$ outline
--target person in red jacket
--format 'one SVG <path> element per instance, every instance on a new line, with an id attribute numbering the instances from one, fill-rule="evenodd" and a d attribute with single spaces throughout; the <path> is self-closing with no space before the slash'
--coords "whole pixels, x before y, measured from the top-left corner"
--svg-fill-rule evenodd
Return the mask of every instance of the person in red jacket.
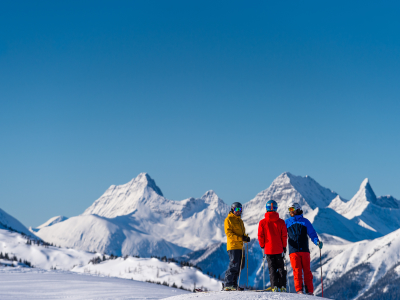
<path id="1" fill-rule="evenodd" d="M 286 272 L 284 268 L 284 261 L 283 259 L 286 252 L 287 242 L 287 230 L 285 221 L 280 218 L 278 213 L 276 212 L 278 207 L 277 202 L 273 200 L 269 200 L 266 205 L 266 211 L 265 218 L 259 222 L 258 235 L 259 244 L 263 250 L 263 254 L 267 257 L 271 286 L 273 292 L 286 292 Z"/>

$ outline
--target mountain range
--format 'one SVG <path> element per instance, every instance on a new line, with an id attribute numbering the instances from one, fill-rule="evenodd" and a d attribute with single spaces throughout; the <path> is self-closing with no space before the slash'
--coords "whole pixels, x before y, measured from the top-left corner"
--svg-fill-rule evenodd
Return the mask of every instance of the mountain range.
<path id="1" fill-rule="evenodd" d="M 30 228 L 31 233 L 46 241 L 60 246 L 117 255 L 166 256 L 188 261 L 201 267 L 203 271 L 218 276 L 223 276 L 228 263 L 223 222 L 229 211 L 229 207 L 212 191 L 208 191 L 200 198 L 190 198 L 180 201 L 167 200 L 152 178 L 147 173 L 142 173 L 126 184 L 117 186 L 113 185 L 97 200 L 80 215 L 71 218 L 55 217 L 36 228 Z M 287 172 L 278 176 L 266 190 L 262 191 L 243 206 L 243 220 L 252 240 L 249 246 L 249 283 L 254 286 L 259 286 L 262 281 L 262 271 L 261 267 L 262 255 L 257 239 L 258 222 L 264 217 L 266 202 L 271 199 L 278 201 L 278 212 L 283 219 L 288 217 L 287 206 L 293 202 L 298 202 L 302 207 L 305 217 L 311 221 L 324 244 L 322 259 L 326 293 L 330 293 L 339 299 L 354 299 L 361 297 L 389 272 L 394 272 L 393 269 L 400 259 L 395 255 L 390 264 L 386 260 L 390 258 L 389 253 L 399 251 L 400 244 L 395 242 L 400 226 L 400 202 L 392 196 L 376 196 L 367 178 L 362 182 L 358 191 L 352 199 L 346 200 L 335 192 L 321 186 L 309 176 L 301 177 Z M 349 282 L 343 279 L 351 275 L 355 268 L 360 268 L 366 272 L 371 279 L 359 284 L 360 287 L 352 297 L 344 296 L 348 288 L 339 291 L 335 288 Z M 310 245 L 313 272 L 316 291 L 320 291 L 319 259 L 319 248 Z M 386 243 L 387 247 L 382 250 L 376 250 L 379 243 Z M 289 266 L 289 277 L 293 275 Z M 377 258 L 372 262 L 372 255 Z"/>

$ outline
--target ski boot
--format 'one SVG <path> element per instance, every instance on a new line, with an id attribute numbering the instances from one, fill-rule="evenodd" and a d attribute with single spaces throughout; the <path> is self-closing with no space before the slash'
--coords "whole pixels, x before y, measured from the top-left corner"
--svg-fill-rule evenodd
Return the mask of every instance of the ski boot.
<path id="1" fill-rule="evenodd" d="M 238 288 L 233 286 L 230 286 L 226 287 L 222 290 L 227 291 L 236 291 L 237 289 Z"/>
<path id="2" fill-rule="evenodd" d="M 274 292 L 280 292 L 280 289 L 277 287 L 273 287 L 271 291 Z"/>
<path id="3" fill-rule="evenodd" d="M 285 287 L 281 287 L 280 290 L 282 292 L 287 292 L 286 288 Z"/>
<path id="4" fill-rule="evenodd" d="M 297 294 L 304 294 L 304 292 L 302 291 L 297 291 Z"/>

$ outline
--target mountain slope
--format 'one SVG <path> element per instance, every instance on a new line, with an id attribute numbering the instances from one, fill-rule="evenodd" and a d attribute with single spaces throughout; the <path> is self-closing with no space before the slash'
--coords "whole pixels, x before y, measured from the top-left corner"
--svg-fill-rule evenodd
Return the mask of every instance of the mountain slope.
<path id="1" fill-rule="evenodd" d="M 39 229 L 37 235 L 50 242 L 67 247 L 75 247 L 83 250 L 98 251 L 120 255 L 138 255 L 145 257 L 153 255 L 174 257 L 179 256 L 191 251 L 206 247 L 214 243 L 224 241 L 224 235 L 223 222 L 230 209 L 213 191 L 209 191 L 199 199 L 191 198 L 180 201 L 169 200 L 162 196 L 162 192 L 148 174 L 142 173 L 128 183 L 120 186 L 112 186 L 80 216 L 74 217 L 57 224 Z"/>
<path id="2" fill-rule="evenodd" d="M 381 279 L 394 266 L 400 262 L 400 229 L 399 229 L 387 235 L 370 241 L 363 241 L 353 244 L 341 253 L 337 255 L 329 261 L 323 265 L 324 283 L 324 294 L 328 297 L 335 297 L 335 299 L 343 299 L 343 293 L 347 293 L 346 285 L 349 281 L 344 279 L 347 277 L 358 284 L 357 294 L 350 298 L 359 297 Z M 317 277 L 316 282 L 320 281 L 318 273 L 313 276 Z M 338 291 L 337 287 L 345 285 L 343 289 Z M 320 292 L 321 287 L 319 285 L 315 291 Z M 360 274 L 364 274 L 362 277 Z"/>
<path id="3" fill-rule="evenodd" d="M 33 244 L 26 244 L 27 239 L 23 236 L 16 232 L 0 229 L 0 252 L 14 255 L 20 259 L 28 261 L 38 268 L 49 269 L 55 267 L 59 269 L 71 269 L 74 265 L 85 264 L 97 254 L 77 250 L 61 248 L 50 246 L 46 247 L 42 245 Z"/>
<path id="4" fill-rule="evenodd" d="M 121 256 L 122 255 L 138 255 L 143 257 L 166 255 L 169 257 L 177 256 L 190 251 L 187 249 L 176 245 L 167 241 L 161 237 L 152 235 L 142 231 L 140 228 L 140 221 L 133 216 L 123 216 L 109 219 L 95 215 L 80 215 L 82 216 L 73 217 L 65 221 L 52 226 L 43 228 L 38 231 L 38 235 L 45 241 L 50 241 L 55 244 L 64 247 L 71 247 L 77 249 L 89 251 L 93 251 Z"/>
<path id="5" fill-rule="evenodd" d="M 377 198 L 367 178 L 362 183 L 356 195 L 349 202 L 341 202 L 336 199 L 328 206 L 348 219 L 367 229 L 377 232 L 382 235 L 384 235 L 400 228 L 400 209 L 394 208 L 397 200 L 390 196 L 380 197 Z"/>
<path id="6" fill-rule="evenodd" d="M 4 211 L 5 210 L 0 209 L 0 229 L 7 229 L 18 232 L 22 233 L 36 239 L 38 238 L 26 228 L 23 224 L 13 217 Z"/>
<path id="7" fill-rule="evenodd" d="M 136 210 L 142 204 L 146 203 L 153 209 L 157 209 L 158 204 L 164 207 L 165 203 L 168 207 L 168 200 L 164 198 L 162 192 L 155 183 L 155 182 L 147 173 L 142 173 L 129 182 L 125 184 L 117 186 L 113 185 L 109 187 L 101 197 L 93 203 L 90 207 L 86 209 L 83 215 L 97 214 L 97 215 L 109 218 L 130 214 Z M 173 206 L 174 204 L 179 206 L 179 203 L 172 203 L 169 205 Z"/>

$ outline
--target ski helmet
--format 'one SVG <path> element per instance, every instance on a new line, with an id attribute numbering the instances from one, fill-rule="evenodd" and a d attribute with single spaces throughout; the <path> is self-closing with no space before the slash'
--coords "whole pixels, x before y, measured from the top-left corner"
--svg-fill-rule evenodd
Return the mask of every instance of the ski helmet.
<path id="1" fill-rule="evenodd" d="M 290 212 L 298 210 L 301 210 L 301 208 L 300 204 L 296 203 L 294 203 L 288 206 L 289 213 Z"/>
<path id="2" fill-rule="evenodd" d="M 231 211 L 233 212 L 238 211 L 242 211 L 242 204 L 238 202 L 234 202 L 231 206 Z"/>
<path id="3" fill-rule="evenodd" d="M 278 206 L 277 202 L 273 200 L 269 200 L 266 204 L 266 208 L 267 212 L 276 211 L 277 211 L 278 207 Z"/>

